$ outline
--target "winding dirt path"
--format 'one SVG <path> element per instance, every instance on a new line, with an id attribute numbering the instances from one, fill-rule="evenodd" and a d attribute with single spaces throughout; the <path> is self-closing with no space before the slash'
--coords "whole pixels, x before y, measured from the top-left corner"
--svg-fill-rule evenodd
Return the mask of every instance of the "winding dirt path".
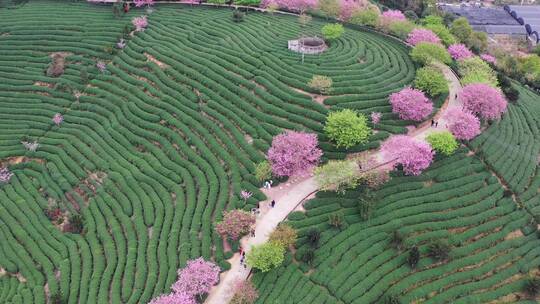
<path id="1" fill-rule="evenodd" d="M 317 191 L 317 185 L 314 178 L 312 176 L 305 177 L 282 186 L 273 188 L 269 190 L 265 189 L 261 189 L 269 199 L 260 203 L 261 209 L 261 213 L 256 222 L 255 237 L 251 237 L 247 236 L 241 239 L 241 246 L 248 253 L 252 246 L 265 243 L 268 239 L 270 234 L 276 227 L 281 222 L 286 219 L 289 213 L 295 210 L 310 196 Z M 431 122 L 427 121 L 415 128 L 410 129 L 408 135 L 419 139 L 423 139 L 430 133 L 447 129 L 444 115 L 449 107 L 462 107 L 456 98 L 457 94 L 461 89 L 461 85 L 459 79 L 448 66 L 441 64 L 437 64 L 449 82 L 449 96 L 439 111 L 433 119 L 438 122 L 438 127 L 431 127 Z M 232 297 L 234 292 L 234 284 L 239 280 L 246 280 L 250 272 L 250 268 L 240 264 L 240 257 L 239 253 L 235 253 L 233 257 L 228 260 L 231 264 L 231 269 L 225 272 L 220 275 L 220 283 L 214 286 L 205 302 L 207 304 L 221 304 L 228 303 Z M 270 208 L 268 204 L 271 200 L 276 200 L 276 207 Z M 380 156 L 379 151 L 375 150 L 371 154 L 376 157 Z"/>

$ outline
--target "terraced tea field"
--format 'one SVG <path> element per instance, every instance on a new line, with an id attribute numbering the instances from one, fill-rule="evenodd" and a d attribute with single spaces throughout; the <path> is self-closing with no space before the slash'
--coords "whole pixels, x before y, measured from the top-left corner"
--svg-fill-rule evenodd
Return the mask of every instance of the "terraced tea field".
<path id="1" fill-rule="evenodd" d="M 372 214 L 367 220 L 359 215 L 360 204 L 367 194 L 360 190 L 347 192 L 343 197 L 330 193 L 320 193 L 306 204 L 306 213 L 290 214 L 290 223 L 299 230 L 302 237 L 292 263 L 266 275 L 256 274 L 253 279 L 262 294 L 257 303 L 382 303 L 391 296 L 404 303 L 528 303 L 520 292 L 523 281 L 529 271 L 535 271 L 540 262 L 540 242 L 537 237 L 535 223 L 528 212 L 519 208 L 510 197 L 503 196 L 503 188 L 498 181 L 476 157 L 469 156 L 464 148 L 460 153 L 439 161 L 419 177 L 396 177 L 375 194 Z M 408 250 L 397 250 L 391 244 L 391 235 L 397 230 L 404 237 L 403 248 L 418 247 L 422 258 L 414 270 L 407 264 Z M 311 266 L 299 261 L 308 249 L 306 236 L 311 229 L 318 229 L 322 235 Z M 445 239 L 451 247 L 449 260 L 437 261 L 427 255 L 430 241 Z M 343 212 L 347 223 L 341 231 L 329 225 L 328 215 L 338 211 Z"/>
<path id="2" fill-rule="evenodd" d="M 520 93 L 520 99 L 517 105 L 510 107 L 508 115 L 498 124 L 493 126 L 472 142 L 471 146 L 504 181 L 510 190 L 516 195 L 518 200 L 536 216 L 540 215 L 540 173 L 538 165 L 540 161 L 540 106 L 538 94 L 518 86 Z"/>
<path id="3" fill-rule="evenodd" d="M 349 107 L 368 113 L 375 111 L 384 112 L 379 131 L 366 145 L 353 147 L 352 152 L 375 146 L 390 133 L 404 132 L 404 122 L 395 121 L 387 101 L 387 95 L 410 83 L 415 74 L 405 46 L 377 34 L 347 29 L 344 35 L 321 56 L 306 56 L 303 65 L 299 55 L 286 50 L 287 40 L 297 38 L 301 31 L 296 17 L 250 13 L 243 23 L 232 23 L 230 10 L 161 5 L 148 17 L 149 29 L 130 36 L 124 49 L 116 50 L 115 45 L 134 16 L 142 15 L 143 10 L 133 10 L 123 18 L 114 19 L 109 7 L 68 2 L 31 1 L 15 9 L 0 9 L 0 162 L 15 174 L 9 183 L 0 187 L 0 303 L 45 303 L 50 295 L 62 294 L 69 303 L 146 303 L 153 297 L 167 290 L 176 277 L 176 270 L 188 259 L 201 256 L 214 260 L 224 269 L 228 268 L 222 243 L 213 226 L 225 209 L 252 206 L 264 197 L 254 176 L 254 165 L 262 160 L 273 136 L 285 129 L 305 130 L 319 134 L 327 158 L 342 158 L 344 153 L 326 142 L 321 128 L 326 115 L 331 108 Z M 467 185 L 479 198 L 490 197 L 476 203 L 497 216 L 495 223 L 507 227 L 494 235 L 499 237 L 527 221 L 520 213 L 513 213 L 509 200 L 499 200 L 500 192 L 480 168 L 470 172 L 485 179 L 491 186 L 482 191 Z M 63 232 L 45 215 L 46 209 L 57 205 L 64 211 L 82 214 L 85 228 L 82 234 Z M 312 100 L 306 83 L 315 74 L 332 76 L 335 88 L 323 104 Z M 54 53 L 65 59 L 65 72 L 59 77 L 48 77 L 45 73 Z M 535 262 L 534 242 L 523 242 L 527 237 L 508 242 L 522 244 L 518 252 L 530 254 L 524 267 Z M 324 22 L 314 20 L 303 32 L 318 33 Z M 256 193 L 245 205 L 238 195 L 242 188 Z M 20 141 L 35 141 L 40 144 L 36 151 L 26 150 Z M 58 127 L 51 120 L 55 113 L 63 114 L 64 120 Z M 506 258 L 507 242 L 501 242 L 501 258 Z M 100 61 L 107 65 L 103 73 L 95 66 Z M 351 296 L 340 293 L 337 297 L 347 299 Z"/>
<path id="4" fill-rule="evenodd" d="M 363 189 L 347 192 L 343 195 L 319 192 L 316 197 L 305 204 L 306 213 L 294 213 L 289 216 L 290 224 L 299 230 L 300 239 L 297 250 L 279 270 L 265 274 L 255 274 L 253 279 L 262 294 L 257 303 L 299 303 L 394 303 L 390 299 L 404 303 L 537 303 L 522 292 L 523 282 L 531 274 L 537 273 L 540 262 L 540 254 L 537 230 L 540 199 L 538 182 L 539 128 L 539 96 L 519 85 L 520 97 L 518 102 L 509 106 L 509 111 L 500 122 L 495 122 L 468 146 L 474 151 L 463 148 L 453 156 L 437 160 L 431 168 L 418 177 L 396 176 L 380 190 L 370 194 Z M 439 262 L 431 257 L 429 247 L 435 240 L 445 240 L 451 247 L 449 258 Z M 312 262 L 308 265 L 302 260 L 305 253 L 312 250 L 307 238 L 313 228 L 321 232 L 321 237 Z M 420 261 L 414 270 L 408 264 L 409 248 L 416 245 L 420 250 Z M 341 230 L 329 225 L 329 216 L 338 212 L 344 215 L 345 223 Z M 397 250 L 391 239 L 397 230 L 404 239 L 401 249 Z M 367 218 L 360 215 L 366 214 L 366 202 L 371 202 L 371 213 Z"/>

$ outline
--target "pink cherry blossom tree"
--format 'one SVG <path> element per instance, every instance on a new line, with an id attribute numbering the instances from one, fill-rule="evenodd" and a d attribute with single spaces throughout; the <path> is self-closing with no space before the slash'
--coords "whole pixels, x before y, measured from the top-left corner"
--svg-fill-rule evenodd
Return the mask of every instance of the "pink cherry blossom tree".
<path id="1" fill-rule="evenodd" d="M 469 58 L 473 57 L 474 54 L 463 44 L 453 44 L 448 47 L 448 51 L 452 58 L 456 60 L 460 60 Z"/>
<path id="2" fill-rule="evenodd" d="M 173 292 L 173 293 L 162 295 L 152 300 L 149 304 L 197 304 L 195 297 L 184 292 Z"/>
<path id="3" fill-rule="evenodd" d="M 481 57 L 480 58 L 487 62 L 492 64 L 496 64 L 496 57 L 493 56 L 489 54 L 483 54 L 479 56 Z"/>
<path id="4" fill-rule="evenodd" d="M 303 132 L 289 131 L 273 137 L 271 148 L 267 151 L 267 158 L 272 168 L 272 171 L 275 176 L 290 176 L 309 173 L 318 164 L 323 152 L 317 147 L 318 143 L 316 134 L 312 134 Z"/>
<path id="5" fill-rule="evenodd" d="M 372 123 L 374 124 L 378 124 L 380 122 L 382 115 L 380 112 L 371 112 L 370 116 L 371 118 Z"/>
<path id="6" fill-rule="evenodd" d="M 105 63 L 101 61 L 98 61 L 96 64 L 96 66 L 101 73 L 105 73 L 107 68 Z"/>
<path id="7" fill-rule="evenodd" d="M 240 195 L 240 197 L 244 200 L 245 204 L 249 198 L 253 195 L 253 193 L 246 190 L 241 190 Z"/>
<path id="8" fill-rule="evenodd" d="M 278 8 L 283 9 L 290 11 L 302 13 L 306 12 L 307 10 L 316 9 L 318 2 L 317 0 L 263 0 L 260 5 L 265 8 L 273 4 L 277 6 Z"/>
<path id="9" fill-rule="evenodd" d="M 241 280 L 237 280 L 234 285 L 234 295 L 229 304 L 254 304 L 257 299 L 259 295 L 257 291 L 251 282 L 252 281 Z"/>
<path id="10" fill-rule="evenodd" d="M 135 31 L 143 31 L 147 28 L 148 24 L 148 21 L 146 16 L 138 16 L 140 17 L 135 17 L 132 19 L 132 23 L 135 27 Z"/>
<path id="11" fill-rule="evenodd" d="M 174 293 L 186 294 L 193 296 L 199 296 L 208 292 L 211 288 L 213 286 L 218 283 L 220 270 L 219 266 L 200 257 L 196 259 L 188 261 L 186 267 L 178 270 L 178 280 L 171 286 Z"/>
<path id="12" fill-rule="evenodd" d="M 251 227 L 255 224 L 256 220 L 255 215 L 240 209 L 235 209 L 237 210 L 224 211 L 223 216 L 223 221 L 216 223 L 216 229 L 217 233 L 223 237 L 227 237 L 237 241 L 240 237 L 249 233 Z"/>
<path id="13" fill-rule="evenodd" d="M 424 169 L 428 168 L 432 161 L 434 153 L 431 147 L 427 142 L 405 135 L 397 135 L 391 137 L 382 144 L 381 148 L 381 152 L 384 160 L 387 161 L 395 160 L 397 165 L 401 164 L 406 175 L 419 175 Z"/>
<path id="14" fill-rule="evenodd" d="M 339 19 L 344 22 L 347 22 L 351 17 L 354 13 L 366 7 L 367 5 L 368 4 L 364 1 L 352 0 L 341 0 L 340 3 L 340 8 Z"/>
<path id="15" fill-rule="evenodd" d="M 433 110 L 433 106 L 432 102 L 428 99 L 422 91 L 408 87 L 398 92 L 394 93 L 390 95 L 390 102 L 392 106 L 392 111 L 397 114 L 398 114 L 401 119 L 407 120 L 420 121 L 424 119 L 431 114 Z"/>
<path id="16" fill-rule="evenodd" d="M 405 15 L 400 11 L 398 10 L 386 10 L 388 11 L 384 11 L 381 15 L 381 18 L 386 21 L 392 22 L 399 21 L 405 21 L 406 19 Z"/>
<path id="17" fill-rule="evenodd" d="M 13 173 L 11 173 L 9 169 L 4 167 L 5 168 L 0 168 L 0 185 L 9 183 L 10 180 L 13 175 Z"/>
<path id="18" fill-rule="evenodd" d="M 61 113 L 57 113 L 53 116 L 52 120 L 55 125 L 59 126 L 63 121 L 64 120 L 63 115 L 59 114 Z"/>
<path id="19" fill-rule="evenodd" d="M 468 140 L 472 139 L 477 136 L 480 132 L 480 121 L 476 116 L 457 107 L 450 107 L 444 115 L 444 118 L 447 122 L 448 130 L 453 134 L 456 139 L 464 140 Z"/>
<path id="20" fill-rule="evenodd" d="M 133 2 L 135 5 L 135 7 L 141 7 L 145 5 L 146 5 L 150 6 L 154 4 L 154 0 L 134 0 Z"/>
<path id="21" fill-rule="evenodd" d="M 127 44 L 125 40 L 122 37 L 116 44 L 116 45 L 118 49 L 122 49 L 125 48 L 126 44 Z"/>
<path id="22" fill-rule="evenodd" d="M 416 28 L 411 31 L 408 35 L 407 42 L 408 43 L 414 46 L 418 44 L 423 42 L 439 44 L 441 41 L 439 37 L 432 31 L 428 29 Z"/>
<path id="23" fill-rule="evenodd" d="M 458 93 L 458 99 L 462 102 L 465 109 L 486 120 L 499 119 L 506 110 L 507 106 L 507 102 L 501 91 L 486 84 L 480 83 L 473 83 L 475 84 L 470 84 L 464 87 L 460 93 Z"/>

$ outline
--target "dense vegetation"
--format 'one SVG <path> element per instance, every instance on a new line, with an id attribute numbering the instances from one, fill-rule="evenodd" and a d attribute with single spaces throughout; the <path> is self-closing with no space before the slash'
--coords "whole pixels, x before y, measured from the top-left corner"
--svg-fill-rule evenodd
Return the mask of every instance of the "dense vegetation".
<path id="1" fill-rule="evenodd" d="M 508 112 L 498 124 L 494 124 L 471 143 L 471 147 L 482 157 L 486 163 L 505 183 L 508 189 L 515 195 L 518 202 L 525 207 L 535 216 L 540 216 L 540 194 L 538 190 L 540 186 L 539 156 L 540 152 L 540 97 L 531 91 L 518 86 L 520 97 L 516 104 L 509 106 Z"/>
<path id="2" fill-rule="evenodd" d="M 0 303 L 45 303 L 48 297 L 61 298 L 70 303 L 144 303 L 167 290 L 176 279 L 177 269 L 193 258 L 213 259 L 223 270 L 229 268 L 220 237 L 213 227 L 221 218 L 224 210 L 251 207 L 264 196 L 257 189 L 261 184 L 255 177 L 255 165 L 262 161 L 273 137 L 284 129 L 303 130 L 318 134 L 326 157 L 342 158 L 345 154 L 326 139 L 323 130 L 326 115 L 333 109 L 352 108 L 361 113 L 382 112 L 382 118 L 375 128 L 378 132 L 367 143 L 351 147 L 349 151 L 359 151 L 376 145 L 391 133 L 405 132 L 406 121 L 397 121 L 387 101 L 388 95 L 411 83 L 414 76 L 414 67 L 405 46 L 377 34 L 347 29 L 322 56 L 306 56 L 303 65 L 300 56 L 287 50 L 287 40 L 298 38 L 301 30 L 296 17 L 249 13 L 241 23 L 233 23 L 230 10 L 194 8 L 187 6 L 160 6 L 147 18 L 148 28 L 131 36 L 131 18 L 140 16 L 143 10 L 132 10 L 123 18 L 114 18 L 109 7 L 67 2 L 32 1 L 16 9 L 0 11 L 0 160 L 14 174 L 9 183 L 0 186 L 0 266 L 6 273 L 0 276 Z M 307 83 L 315 74 L 332 77 L 333 87 L 323 106 L 299 90 L 317 94 Z M 319 33 L 324 23 L 315 19 L 301 31 Z M 240 196 L 242 189 L 255 193 L 246 203 Z M 40 144 L 35 150 L 26 149 L 21 141 Z M 68 221 L 72 229 L 62 229 Z"/>
<path id="3" fill-rule="evenodd" d="M 370 193 L 361 188 L 341 195 L 321 192 L 305 205 L 306 214 L 296 213 L 289 215 L 289 223 L 299 231 L 296 254 L 285 257 L 291 262 L 273 272 L 255 275 L 253 281 L 259 287 L 260 297 L 257 303 L 286 303 L 290 298 L 293 303 L 391 303 L 383 300 L 394 299 L 398 303 L 486 303 L 504 298 L 512 302 L 517 301 L 524 281 L 540 262 L 540 245 L 532 215 L 507 196 L 502 186 L 478 157 L 469 155 L 464 147 L 455 155 L 439 160 L 420 176 L 413 177 L 407 176 L 395 177 L 381 189 Z M 343 212 L 345 222 L 342 229 L 337 229 L 329 223 L 330 215 Z M 315 229 L 321 232 L 319 244 L 314 251 L 308 236 Z M 411 269 L 411 255 L 419 248 L 419 254 Z M 307 253 L 314 256 L 310 263 L 304 263 L 302 257 Z M 521 303 L 528 303 L 522 296 Z"/>

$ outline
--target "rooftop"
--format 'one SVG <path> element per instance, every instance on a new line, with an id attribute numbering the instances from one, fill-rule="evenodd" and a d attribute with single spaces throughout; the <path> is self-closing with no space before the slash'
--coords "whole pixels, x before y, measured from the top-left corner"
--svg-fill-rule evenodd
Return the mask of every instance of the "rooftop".
<path id="1" fill-rule="evenodd" d="M 469 6 L 447 5 L 442 5 L 441 9 L 445 11 L 453 13 L 458 16 L 465 17 L 476 31 L 483 31 L 489 34 L 527 35 L 526 28 L 515 19 L 507 10 L 500 8 L 473 7 Z"/>
<path id="2" fill-rule="evenodd" d="M 506 11 L 521 24 L 523 24 L 530 38 L 535 39 L 538 43 L 540 40 L 540 6 L 523 6 L 512 5 L 504 7 L 505 11 Z"/>

